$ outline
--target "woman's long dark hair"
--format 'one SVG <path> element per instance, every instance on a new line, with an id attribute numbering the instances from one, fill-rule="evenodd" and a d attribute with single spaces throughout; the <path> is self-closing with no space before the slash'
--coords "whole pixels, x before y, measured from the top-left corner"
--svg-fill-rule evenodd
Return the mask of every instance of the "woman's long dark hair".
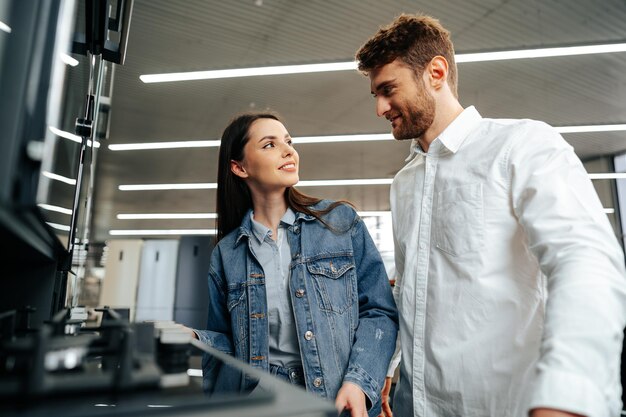
<path id="1" fill-rule="evenodd" d="M 242 114 L 233 119 L 223 132 L 219 151 L 217 201 L 217 240 L 220 240 L 233 230 L 240 226 L 244 216 L 252 206 L 252 199 L 249 189 L 244 180 L 234 174 L 231 170 L 231 161 L 242 161 L 244 157 L 244 147 L 249 139 L 249 130 L 253 122 L 259 119 L 272 119 L 283 123 L 275 113 L 268 112 L 266 113 L 248 113 Z M 293 187 L 288 187 L 284 194 L 288 205 L 292 210 L 313 216 L 328 226 L 321 217 L 343 203 L 351 204 L 345 201 L 334 202 L 322 210 L 314 210 L 310 207 L 323 200 L 300 192 Z"/>

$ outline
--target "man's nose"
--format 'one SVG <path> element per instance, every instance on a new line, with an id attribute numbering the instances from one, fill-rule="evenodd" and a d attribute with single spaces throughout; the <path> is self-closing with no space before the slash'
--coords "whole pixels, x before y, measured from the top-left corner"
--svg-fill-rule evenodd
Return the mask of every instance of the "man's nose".
<path id="1" fill-rule="evenodd" d="M 378 117 L 383 117 L 390 109 L 389 101 L 385 98 L 383 97 L 377 97 L 376 102 L 376 112 Z"/>

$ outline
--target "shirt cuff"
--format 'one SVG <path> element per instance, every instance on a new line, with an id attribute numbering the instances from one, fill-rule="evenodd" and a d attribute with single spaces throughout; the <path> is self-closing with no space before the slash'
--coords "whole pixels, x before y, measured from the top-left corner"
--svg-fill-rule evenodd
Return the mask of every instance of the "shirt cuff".
<path id="1" fill-rule="evenodd" d="M 343 382 L 350 382 L 360 386 L 366 397 L 367 407 L 368 412 L 380 399 L 381 391 L 382 387 L 364 370 L 360 367 L 352 364 L 348 369 L 344 377 Z"/>
<path id="2" fill-rule="evenodd" d="M 599 417 L 611 415 L 606 399 L 599 389 L 588 378 L 578 375 L 566 372 L 550 370 L 541 372 L 537 377 L 529 406 L 528 412 L 536 408 L 549 408 L 582 415 L 590 417 Z"/>

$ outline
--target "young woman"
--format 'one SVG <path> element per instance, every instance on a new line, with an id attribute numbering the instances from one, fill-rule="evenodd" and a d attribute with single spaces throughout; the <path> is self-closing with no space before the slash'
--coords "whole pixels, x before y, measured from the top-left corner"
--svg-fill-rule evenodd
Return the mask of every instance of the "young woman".
<path id="1" fill-rule="evenodd" d="M 233 120 L 223 133 L 219 157 L 217 203 L 218 223 L 218 243 L 212 254 L 208 283 L 210 299 L 207 330 L 194 330 L 201 341 L 323 397 L 334 399 L 338 410 L 350 410 L 351 417 L 376 416 L 380 410 L 380 396 L 389 362 L 394 351 L 397 331 L 397 313 L 381 258 L 362 221 L 351 207 L 341 202 L 331 202 L 304 195 L 292 187 L 298 182 L 299 156 L 286 129 L 277 116 L 271 113 L 243 114 Z M 205 388 L 209 389 L 216 370 L 204 364 Z"/>

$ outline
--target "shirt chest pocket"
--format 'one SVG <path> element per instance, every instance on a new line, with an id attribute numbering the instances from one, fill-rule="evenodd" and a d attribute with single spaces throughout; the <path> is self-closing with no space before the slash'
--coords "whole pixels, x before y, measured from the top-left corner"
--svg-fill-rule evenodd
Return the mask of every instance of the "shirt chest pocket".
<path id="1" fill-rule="evenodd" d="M 307 267 L 315 287 L 318 303 L 321 310 L 330 311 L 341 314 L 353 304 L 356 298 L 356 288 L 355 266 L 352 257 L 346 256 L 342 257 L 331 257 L 308 262 Z"/>
<path id="2" fill-rule="evenodd" d="M 434 225 L 434 240 L 437 248 L 454 256 L 459 256 L 476 251 L 484 245 L 484 219 L 483 188 L 480 182 L 442 191 L 437 194 L 437 202 Z"/>

